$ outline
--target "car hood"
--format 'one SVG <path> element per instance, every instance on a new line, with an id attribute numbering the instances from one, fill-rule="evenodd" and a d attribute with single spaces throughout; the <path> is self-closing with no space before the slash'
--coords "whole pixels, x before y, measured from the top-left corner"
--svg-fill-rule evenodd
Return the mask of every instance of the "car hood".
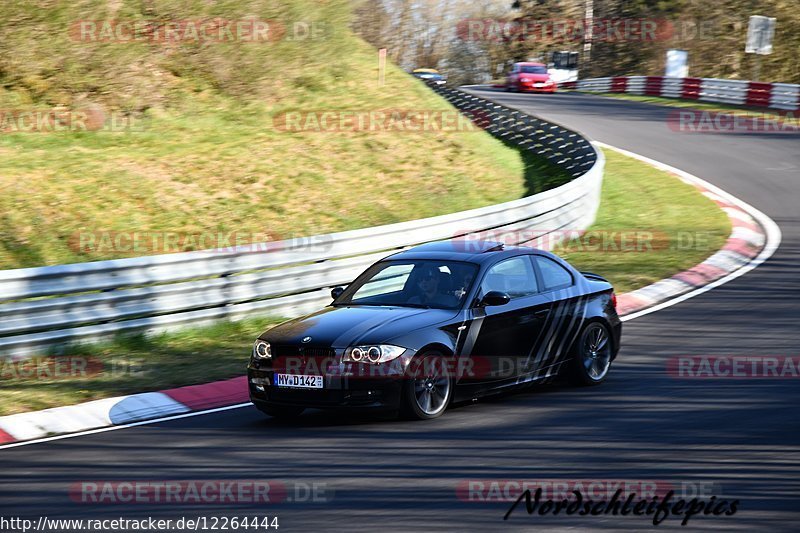
<path id="1" fill-rule="evenodd" d="M 452 319 L 458 314 L 458 310 L 426 309 L 399 307 L 364 306 L 352 307 L 327 307 L 314 313 L 285 322 L 265 332 L 259 337 L 274 344 L 302 344 L 304 338 L 311 337 L 307 342 L 311 346 L 330 346 L 336 348 L 345 348 L 355 344 L 388 342 L 395 337 L 423 327 L 428 327 Z"/>
<path id="2" fill-rule="evenodd" d="M 528 81 L 540 82 L 544 82 L 549 80 L 550 78 L 549 74 L 521 74 L 520 79 Z"/>

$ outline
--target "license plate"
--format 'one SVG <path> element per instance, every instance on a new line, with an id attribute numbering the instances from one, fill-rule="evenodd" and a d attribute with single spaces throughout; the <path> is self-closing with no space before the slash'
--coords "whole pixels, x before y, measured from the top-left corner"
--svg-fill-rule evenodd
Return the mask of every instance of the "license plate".
<path id="1" fill-rule="evenodd" d="M 298 388 L 317 389 L 323 388 L 323 376 L 315 375 L 302 375 L 280 374 L 274 374 L 274 382 L 275 386 L 282 387 Z"/>
<path id="2" fill-rule="evenodd" d="M 544 87 L 544 83 L 535 83 L 534 86 L 537 87 Z"/>

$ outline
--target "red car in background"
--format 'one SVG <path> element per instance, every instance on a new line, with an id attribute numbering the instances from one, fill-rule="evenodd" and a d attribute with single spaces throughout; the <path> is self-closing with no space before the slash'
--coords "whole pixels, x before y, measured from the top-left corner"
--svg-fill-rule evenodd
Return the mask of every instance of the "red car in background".
<path id="1" fill-rule="evenodd" d="M 520 62 L 514 64 L 507 76 L 505 88 L 508 91 L 514 91 L 555 93 L 558 85 L 550 78 L 546 64 L 530 62 Z"/>

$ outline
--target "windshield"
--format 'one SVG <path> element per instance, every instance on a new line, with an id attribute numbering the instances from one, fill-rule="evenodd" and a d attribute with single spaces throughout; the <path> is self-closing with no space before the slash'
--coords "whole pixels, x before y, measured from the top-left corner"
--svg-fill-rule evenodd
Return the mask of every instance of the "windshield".
<path id="1" fill-rule="evenodd" d="M 439 80 L 443 79 L 443 77 L 441 74 L 431 73 L 416 73 L 415 76 L 426 79 Z"/>
<path id="2" fill-rule="evenodd" d="M 456 309 L 461 307 L 469 291 L 478 269 L 477 265 L 455 261 L 431 260 L 415 260 L 401 261 L 382 261 L 371 267 L 354 281 L 339 298 L 334 301 L 334 305 L 361 305 Z"/>
<path id="3" fill-rule="evenodd" d="M 538 74 L 547 74 L 547 69 L 543 66 L 521 66 L 521 73 Z"/>

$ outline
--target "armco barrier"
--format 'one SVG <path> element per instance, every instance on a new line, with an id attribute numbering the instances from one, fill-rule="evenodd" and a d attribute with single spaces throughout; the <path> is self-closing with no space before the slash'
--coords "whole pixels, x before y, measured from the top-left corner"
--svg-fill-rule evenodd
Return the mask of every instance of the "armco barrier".
<path id="1" fill-rule="evenodd" d="M 663 83 L 662 82 L 662 77 L 648 76 L 645 81 L 645 89 L 644 91 L 645 95 L 661 95 Z"/>
<path id="2" fill-rule="evenodd" d="M 632 94 L 643 95 L 645 91 L 646 81 L 646 77 L 642 76 L 633 76 L 628 78 L 626 86 L 627 90 L 625 91 Z"/>
<path id="3" fill-rule="evenodd" d="M 661 96 L 669 97 L 674 98 L 681 98 L 683 91 L 683 86 L 682 79 L 678 78 L 666 78 L 666 77 L 662 79 Z"/>
<path id="4" fill-rule="evenodd" d="M 749 85 L 749 81 L 733 80 L 707 79 L 703 79 L 699 99 L 700 101 L 715 102 L 737 105 L 742 105 L 746 103 Z"/>
<path id="5" fill-rule="evenodd" d="M 800 85 L 779 83 L 773 83 L 771 90 L 769 107 L 778 109 L 789 110 L 796 110 L 800 109 Z"/>
<path id="6" fill-rule="evenodd" d="M 700 101 L 773 108 L 788 111 L 800 111 L 800 84 L 768 83 L 739 80 L 728 80 L 708 78 L 675 78 L 656 76 L 627 76 L 629 77 L 594 78 L 559 84 L 560 88 L 591 92 L 602 92 L 621 93 L 701 100 Z"/>
<path id="7" fill-rule="evenodd" d="M 676 86 L 680 86 L 681 88 L 680 97 L 686 99 L 699 99 L 701 93 L 703 80 L 700 78 L 674 78 Z"/>
<path id="8" fill-rule="evenodd" d="M 627 77 L 613 77 L 610 88 L 610 92 L 617 93 L 625 93 L 627 89 Z"/>
<path id="9" fill-rule="evenodd" d="M 771 91 L 772 84 L 766 83 L 753 82 L 751 81 L 748 86 L 747 94 L 745 103 L 750 106 L 764 107 L 768 107 L 770 103 Z"/>
<path id="10" fill-rule="evenodd" d="M 253 315 L 291 316 L 309 312 L 330 302 L 329 288 L 347 284 L 370 264 L 396 250 L 426 242 L 459 237 L 490 229 L 507 243 L 521 244 L 522 235 L 562 235 L 564 229 L 583 230 L 593 223 L 599 203 L 604 163 L 603 154 L 576 132 L 458 90 L 432 87 L 456 108 L 475 117 L 492 135 L 532 152 L 565 170 L 573 179 L 562 186 L 528 197 L 497 205 L 413 221 L 248 247 L 170 254 L 105 261 L 0 271 L 0 356 L 18 358 L 53 350 L 67 343 L 95 341 L 124 332 L 151 332 Z"/>

